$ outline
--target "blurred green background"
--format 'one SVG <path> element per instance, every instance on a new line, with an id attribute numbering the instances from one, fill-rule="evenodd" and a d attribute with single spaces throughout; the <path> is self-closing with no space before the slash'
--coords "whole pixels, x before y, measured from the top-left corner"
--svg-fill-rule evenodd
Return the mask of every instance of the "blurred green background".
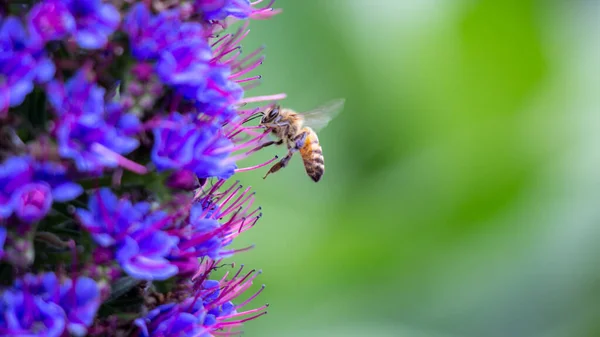
<path id="1" fill-rule="evenodd" d="M 302 112 L 338 96 L 347 98 L 345 110 L 319 134 L 328 167 L 322 181 L 316 185 L 306 176 L 299 156 L 294 157 L 289 167 L 262 181 L 266 168 L 236 175 L 244 184 L 253 186 L 265 214 L 257 226 L 237 239 L 236 248 L 256 243 L 256 248 L 232 259 L 264 271 L 257 281 L 268 286 L 254 304 L 270 303 L 269 314 L 244 326 L 245 336 L 420 336 L 538 336 L 559 337 L 600 336 L 600 16 L 600 1 L 462 0 L 277 0 L 276 5 L 284 12 L 268 21 L 253 21 L 245 52 L 265 43 L 267 59 L 257 72 L 263 75 L 263 84 L 246 95 L 288 93 L 284 104 Z M 252 166 L 277 154 L 285 155 L 285 148 L 269 148 L 241 163 Z"/>

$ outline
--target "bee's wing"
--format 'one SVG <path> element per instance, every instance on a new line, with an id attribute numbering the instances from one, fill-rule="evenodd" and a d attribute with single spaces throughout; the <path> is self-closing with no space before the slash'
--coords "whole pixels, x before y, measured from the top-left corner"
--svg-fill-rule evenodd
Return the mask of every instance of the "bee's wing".
<path id="1" fill-rule="evenodd" d="M 343 109 L 345 101 L 345 99 L 335 99 L 324 104 L 312 110 L 305 112 L 301 113 L 304 120 L 304 125 L 305 125 L 311 128 L 315 131 L 319 131 L 326 127 L 330 120 L 337 116 Z"/>

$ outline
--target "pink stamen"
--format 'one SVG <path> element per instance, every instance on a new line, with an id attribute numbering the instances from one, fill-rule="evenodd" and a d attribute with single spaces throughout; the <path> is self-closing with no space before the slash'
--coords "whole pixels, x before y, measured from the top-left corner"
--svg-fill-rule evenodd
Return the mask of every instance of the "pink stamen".
<path id="1" fill-rule="evenodd" d="M 239 85 L 239 83 L 243 83 L 258 80 L 262 78 L 262 76 L 261 75 L 257 75 L 255 76 L 244 79 L 234 81 L 237 82 Z"/>
<path id="2" fill-rule="evenodd" d="M 238 278 L 241 273 L 244 267 L 244 265 L 241 265 L 239 270 L 237 272 L 232 278 L 232 280 Z M 250 271 L 253 272 L 254 272 L 254 270 Z"/>
<path id="3" fill-rule="evenodd" d="M 202 263 L 199 268 L 197 272 L 192 276 L 191 281 L 201 285 L 206 279 L 211 270 L 213 269 L 215 265 L 219 263 L 218 261 L 206 261 L 206 263 Z M 199 280 L 198 277 L 203 277 Z"/>
<path id="4" fill-rule="evenodd" d="M 217 300 L 222 300 L 220 301 L 225 302 L 240 294 L 241 293 L 252 285 L 252 281 L 262 272 L 254 269 L 249 272 L 242 278 L 238 281 L 234 282 L 237 277 L 237 273 L 236 275 L 227 286 L 223 288 L 221 294 Z"/>
<path id="5" fill-rule="evenodd" d="M 237 72 L 229 76 L 229 79 L 233 79 L 239 77 L 248 73 L 255 69 L 262 64 L 265 58 L 266 57 L 262 56 L 253 63 Z"/>
<path id="6" fill-rule="evenodd" d="M 231 135 L 230 139 L 235 136 L 236 136 L 241 133 L 245 133 L 248 136 L 258 136 L 264 133 L 265 132 L 261 133 L 257 132 L 251 130 L 253 129 L 264 128 L 261 126 L 257 128 L 252 128 L 248 126 L 244 126 L 244 127 L 238 129 L 235 133 Z"/>
<path id="7" fill-rule="evenodd" d="M 228 276 L 230 272 L 231 271 L 227 271 L 224 276 L 223 276 L 219 282 L 219 283 L 223 283 L 226 282 Z"/>
<path id="8" fill-rule="evenodd" d="M 280 93 L 280 94 L 269 95 L 250 97 L 248 98 L 244 98 L 238 101 L 238 103 L 251 103 L 267 101 L 272 100 L 281 100 L 286 98 L 288 96 L 284 93 Z"/>
<path id="9" fill-rule="evenodd" d="M 251 320 L 255 319 L 259 317 L 267 314 L 267 312 L 266 311 L 259 314 L 243 319 L 235 321 L 227 322 L 220 322 L 219 325 L 222 326 L 240 326 L 244 323 Z"/>
<path id="10" fill-rule="evenodd" d="M 238 309 L 243 307 L 249 303 L 253 300 L 265 289 L 265 285 L 262 285 L 260 289 L 254 294 L 247 299 L 247 300 L 236 306 L 235 306 L 234 310 L 238 310 Z M 253 309 L 256 310 L 261 308 L 256 308 L 258 309 Z"/>
<path id="11" fill-rule="evenodd" d="M 238 231 L 238 235 L 254 227 L 258 220 L 262 217 L 262 213 L 260 214 L 254 218 L 254 219 L 249 225 L 245 225 L 243 222 L 239 229 Z"/>
<path id="12" fill-rule="evenodd" d="M 227 199 L 220 204 L 215 211 L 215 214 L 219 214 L 214 218 L 221 218 L 220 210 L 237 194 L 242 187 L 242 185 L 239 185 L 239 186 L 232 194 L 227 197 Z"/>
<path id="13" fill-rule="evenodd" d="M 278 156 L 275 156 L 274 158 L 264 163 L 258 165 L 234 170 L 235 173 L 239 173 L 253 170 L 261 168 L 270 164 L 278 159 Z"/>
<path id="14" fill-rule="evenodd" d="M 240 203 L 239 206 L 241 209 L 243 204 L 248 203 L 246 208 L 235 214 L 234 214 L 230 220 L 234 219 L 234 218 L 240 214 L 245 214 L 254 202 L 255 198 L 254 199 L 255 192 L 251 194 L 248 197 Z M 233 207 L 220 215 L 224 217 L 228 215 L 234 208 Z M 245 216 L 248 217 L 252 215 L 250 215 Z"/>
<path id="15" fill-rule="evenodd" d="M 236 332 L 228 331 L 224 332 L 218 331 L 212 331 L 211 334 L 215 336 L 223 337 L 227 337 L 238 336 L 243 334 L 243 331 L 234 331 Z"/>
<path id="16" fill-rule="evenodd" d="M 227 65 L 228 65 L 231 63 L 236 61 L 237 59 L 242 53 L 241 49 L 234 54 L 229 57 L 230 58 L 225 59 L 221 59 L 221 63 Z M 229 67 L 232 69 L 234 68 Z"/>
<path id="17" fill-rule="evenodd" d="M 95 152 L 99 154 L 114 159 L 122 167 L 127 169 L 131 171 L 142 175 L 148 172 L 147 168 L 142 165 L 138 164 L 113 151 L 98 143 L 93 143 L 91 149 Z"/>
<path id="18" fill-rule="evenodd" d="M 212 186 L 206 194 L 207 197 L 213 195 L 217 189 L 218 189 L 224 185 L 225 181 L 226 180 L 220 180 Z M 193 200 L 197 200 L 201 199 L 203 192 L 200 188 L 196 193 L 196 195 Z"/>
<path id="19" fill-rule="evenodd" d="M 283 12 L 283 10 L 282 9 L 278 9 L 266 8 L 268 9 L 263 9 L 255 12 L 248 16 L 252 19 L 257 20 L 265 20 Z"/>
<path id="20" fill-rule="evenodd" d="M 253 145 L 259 141 L 267 135 L 269 135 L 267 133 L 263 133 L 243 143 L 237 145 L 232 148 L 230 148 L 225 152 L 230 152 L 232 153 L 246 148 L 252 145 Z"/>
<path id="21" fill-rule="evenodd" d="M 245 63 L 252 59 L 265 49 L 265 46 L 261 46 L 251 53 L 242 59 L 231 65 L 231 69 L 235 69 L 242 66 Z"/>
<path id="22" fill-rule="evenodd" d="M 253 89 L 257 87 L 261 84 L 261 81 L 257 81 L 246 85 L 243 85 L 241 86 L 242 88 L 245 92 Z"/>
<path id="23" fill-rule="evenodd" d="M 248 28 L 247 30 L 247 28 L 249 24 L 248 25 L 247 21 L 243 28 L 239 30 L 244 32 L 243 33 L 238 35 L 237 37 L 231 40 L 231 44 L 234 45 L 239 45 L 248 35 L 250 31 Z"/>
<path id="24" fill-rule="evenodd" d="M 217 204 L 224 198 L 238 185 L 240 181 L 238 179 L 231 187 L 224 192 L 222 194 L 217 200 L 213 202 L 213 204 Z M 211 208 L 206 208 L 202 214 L 201 213 L 200 218 L 205 218 L 209 211 L 211 211 Z M 212 195 L 212 192 L 211 194 L 208 195 Z"/>
<path id="25" fill-rule="evenodd" d="M 247 30 L 249 23 L 245 22 L 243 26 L 239 28 L 237 32 L 234 34 L 229 36 L 229 37 L 228 41 L 223 44 L 220 45 L 215 48 L 214 53 L 216 54 L 220 53 L 220 51 L 224 49 L 229 48 L 229 46 L 239 44 L 237 40 L 241 37 L 239 36 L 244 36 L 248 34 L 250 30 Z M 242 33 L 245 32 L 245 35 Z"/>
<path id="26" fill-rule="evenodd" d="M 241 47 L 239 46 L 235 46 L 237 47 L 234 47 L 221 53 L 213 58 L 215 60 L 219 60 L 222 62 L 223 62 L 222 58 L 233 52 L 235 52 L 237 49 L 238 53 L 241 49 Z"/>
<path id="27" fill-rule="evenodd" d="M 246 197 L 238 206 L 237 204 L 249 191 L 252 188 L 248 187 L 231 205 L 220 214 L 220 217 L 223 217 L 227 215 L 232 210 L 237 207 L 242 205 L 251 198 L 255 195 L 255 192 L 252 193 L 246 196 Z"/>
<path id="28" fill-rule="evenodd" d="M 253 217 L 254 215 L 258 210 L 259 209 L 256 209 L 250 213 L 248 215 L 248 211 L 251 207 L 255 200 L 255 198 L 251 198 L 247 203 L 245 208 L 244 208 L 238 212 L 234 213 L 229 220 L 230 222 L 237 221 L 233 224 L 236 225 L 239 221 L 239 216 L 241 216 L 242 222 L 238 231 L 239 232 L 244 225 L 244 222 L 248 219 Z M 242 207 L 241 205 L 240 208 Z"/>
<path id="29" fill-rule="evenodd" d="M 232 36 L 230 35 L 232 34 L 226 34 L 224 35 L 216 41 L 211 44 L 211 48 L 213 48 L 215 47 L 220 43 L 226 39 Z"/>
<path id="30" fill-rule="evenodd" d="M 253 129 L 264 129 L 264 127 L 260 125 L 255 125 L 257 126 L 245 126 L 244 128 L 252 130 Z"/>
<path id="31" fill-rule="evenodd" d="M 269 306 L 270 305 L 266 304 L 262 306 L 257 308 L 248 310 L 243 312 L 233 314 L 226 316 L 222 316 L 218 318 L 220 319 L 225 320 L 237 317 L 248 315 L 256 312 L 260 312 L 266 310 Z M 241 306 L 237 306 L 236 308 L 240 307 Z M 264 285 L 263 288 L 264 290 Z"/>
<path id="32" fill-rule="evenodd" d="M 256 245 L 252 245 L 244 248 L 232 250 L 221 252 L 221 254 L 227 255 L 231 255 L 243 252 L 248 251 L 254 248 L 255 246 Z"/>

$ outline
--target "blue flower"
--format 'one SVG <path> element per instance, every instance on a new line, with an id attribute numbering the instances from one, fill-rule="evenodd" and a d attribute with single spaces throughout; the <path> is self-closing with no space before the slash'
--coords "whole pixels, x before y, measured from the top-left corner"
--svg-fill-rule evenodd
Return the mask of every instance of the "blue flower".
<path id="1" fill-rule="evenodd" d="M 224 235 L 215 230 L 221 227 L 221 224 L 215 219 L 209 217 L 204 214 L 204 209 L 201 204 L 194 204 L 191 209 L 189 221 L 191 236 L 186 240 L 182 240 L 182 246 L 188 246 L 196 252 L 196 256 L 201 257 L 207 256 L 215 260 L 221 258 L 221 250 L 225 243 Z"/>
<path id="2" fill-rule="evenodd" d="M 174 112 L 157 127 L 153 129 L 154 141 L 151 157 L 158 171 L 183 169 L 193 171 L 199 178 L 216 177 L 225 179 L 234 174 L 235 165 L 228 158 L 232 144 L 230 140 L 222 134 L 218 125 L 212 124 L 196 125 L 188 115 L 184 115 Z"/>
<path id="3" fill-rule="evenodd" d="M 87 49 L 98 49 L 104 47 L 108 41 L 108 37 L 116 30 L 120 23 L 120 14 L 113 5 L 104 3 L 100 0 L 63 0 L 73 16 L 75 20 L 76 26 L 73 33 L 78 45 L 82 48 Z"/>
<path id="4" fill-rule="evenodd" d="M 57 337 L 61 336 L 65 328 L 66 322 L 63 309 L 57 304 L 52 302 L 48 303 L 34 294 L 20 290 L 13 290 L 11 289 L 4 292 L 0 297 L 0 310 L 3 314 L 0 318 L 0 334 L 7 336 L 38 336 Z"/>
<path id="5" fill-rule="evenodd" d="M 156 66 L 157 73 L 162 82 L 175 87 L 180 86 L 192 87 L 192 97 L 188 97 L 195 99 L 195 93 L 199 87 L 205 87 L 207 75 L 210 69 L 210 61 L 212 57 L 212 52 L 208 45 L 205 41 L 197 39 L 191 40 L 183 40 L 168 47 L 162 51 Z"/>
<path id="6" fill-rule="evenodd" d="M 48 100 L 55 109 L 56 114 L 60 117 L 66 114 L 79 115 L 87 114 L 94 115 L 103 115 L 105 106 L 104 101 L 105 89 L 99 86 L 89 78 L 91 75 L 87 68 L 79 71 L 65 83 L 58 81 L 54 81 L 48 84 L 47 90 L 48 94 Z"/>
<path id="7" fill-rule="evenodd" d="M 53 76 L 55 72 L 55 68 L 54 64 L 48 57 L 44 49 L 34 43 L 26 31 L 20 20 L 15 17 L 9 16 L 3 20 L 0 29 L 0 49 L 4 52 L 12 52 L 21 59 L 30 56 L 33 60 L 33 73 L 34 80 L 38 83 L 44 83 L 50 80 Z"/>
<path id="8" fill-rule="evenodd" d="M 139 60 L 145 61 L 150 60 L 157 60 L 163 49 L 180 40 L 179 31 L 183 25 L 179 18 L 180 15 L 178 10 L 163 11 L 154 17 L 144 3 L 136 3 L 130 10 L 126 16 L 123 23 L 123 28 L 129 37 L 132 50 L 132 55 Z"/>
<path id="9" fill-rule="evenodd" d="M 87 277 L 79 277 L 74 288 L 72 279 L 65 279 L 61 285 L 54 273 L 46 273 L 41 275 L 26 274 L 22 279 L 17 279 L 12 287 L 5 290 L 0 296 L 0 334 L 15 336 L 42 336 L 55 337 L 62 336 L 66 328 L 73 336 L 84 336 L 92 322 L 100 303 L 100 294 L 98 286 L 95 281 Z"/>
<path id="10" fill-rule="evenodd" d="M 228 16 L 232 16 L 241 19 L 247 19 L 252 12 L 252 8 L 249 0 L 195 0 L 195 6 L 203 15 L 206 20 L 223 20 Z"/>
<path id="11" fill-rule="evenodd" d="M 68 180 L 66 168 L 56 163 L 39 163 L 27 156 L 11 157 L 0 166 L 0 183 L 3 187 L 0 191 L 0 218 L 7 218 L 14 212 L 18 218 L 27 223 L 31 223 L 39 220 L 47 214 L 53 201 L 64 202 L 74 199 L 82 193 L 83 189 L 78 185 Z"/>
<path id="12" fill-rule="evenodd" d="M 235 184 L 220 194 L 218 201 L 214 200 L 215 196 L 210 194 L 197 200 L 191 205 L 188 217 L 183 221 L 178 222 L 173 228 L 169 228 L 170 233 L 180 238 L 176 248 L 169 257 L 172 262 L 178 265 L 180 274 L 192 273 L 198 269 L 199 259 L 209 258 L 213 260 L 218 260 L 229 257 L 236 251 L 227 247 L 237 235 L 252 227 L 261 216 L 259 208 L 251 210 L 254 199 L 254 193 L 250 193 L 250 188 L 243 189 L 241 185 Z M 220 189 L 225 181 L 221 180 L 212 187 L 215 191 Z"/>
<path id="13" fill-rule="evenodd" d="M 67 36 L 76 29 L 76 25 L 75 20 L 64 1 L 54 0 L 46 0 L 35 5 L 28 13 L 28 27 L 33 41 L 41 46 L 45 45 L 49 41 L 59 40 Z"/>
<path id="14" fill-rule="evenodd" d="M 27 223 L 32 223 L 41 220 L 48 212 L 52 203 L 52 197 L 50 187 L 47 183 L 29 183 L 19 187 L 13 193 L 11 203 L 18 218 Z"/>
<path id="15" fill-rule="evenodd" d="M 74 288 L 72 279 L 67 279 L 60 285 L 60 304 L 67 315 L 67 328 L 72 335 L 79 336 L 85 336 L 87 329 L 93 322 L 98 308 L 100 304 L 100 291 L 98 286 L 95 281 L 87 277 L 78 277 Z"/>
<path id="16" fill-rule="evenodd" d="M 104 47 L 108 41 L 108 37 L 116 30 L 120 22 L 120 14 L 113 5 L 103 4 L 101 0 L 48 0 L 35 5 L 28 14 L 28 24 L 33 40 L 40 45 L 55 40 L 59 40 L 73 34 L 77 43 L 81 48 L 90 49 L 96 49 Z"/>
<path id="17" fill-rule="evenodd" d="M 235 82 L 229 79 L 230 71 L 229 67 L 223 66 L 213 66 L 207 75 L 207 85 L 203 88 L 197 91 L 196 97 L 198 104 L 199 110 L 209 115 L 220 115 L 221 118 L 231 118 L 236 113 L 231 108 L 234 104 L 242 98 L 244 93 L 243 89 Z"/>
<path id="18" fill-rule="evenodd" d="M 75 74 L 67 83 L 53 82 L 49 84 L 49 100 L 59 117 L 56 123 L 55 133 L 57 140 L 60 157 L 72 159 L 80 172 L 100 172 L 104 167 L 112 168 L 117 167 L 122 159 L 121 155 L 126 155 L 138 147 L 140 142 L 133 136 L 140 130 L 140 123 L 136 115 L 123 113 L 119 103 L 105 103 L 104 98 L 105 90 L 88 79 L 89 73 L 84 69 Z"/>
<path id="19" fill-rule="evenodd" d="M 32 49 L 30 43 L 27 39 L 25 31 L 18 19 L 13 17 L 9 17 L 4 19 L 0 19 L 1 24 L 0 29 L 0 118 L 7 111 L 9 107 L 14 107 L 20 105 L 28 94 L 34 89 L 34 81 L 43 82 L 48 80 L 54 73 L 54 64 L 42 55 L 43 51 Z"/>
<path id="20" fill-rule="evenodd" d="M 166 258 L 178 241 L 177 237 L 169 235 L 161 230 L 169 221 L 167 214 L 161 211 L 150 212 L 149 203 L 141 203 L 133 204 L 126 199 L 119 200 L 109 189 L 103 188 L 90 196 L 88 210 L 78 209 L 77 214 L 82 225 L 91 233 L 92 237 L 97 244 L 103 247 L 114 247 L 114 254 L 116 259 L 127 274 L 138 279 L 147 280 L 164 280 L 176 274 L 178 270 L 176 266 L 170 263 Z"/>
<path id="21" fill-rule="evenodd" d="M 259 273 L 252 271 L 240 276 L 241 269 L 232 278 L 219 281 L 208 279 L 212 270 L 210 263 L 203 266 L 206 271 L 194 278 L 194 282 L 187 283 L 189 296 L 180 302 L 164 304 L 151 311 L 145 316 L 134 321 L 135 325 L 140 329 L 139 336 L 144 337 L 173 336 L 188 337 L 196 336 L 206 337 L 213 336 L 213 332 L 228 328 L 240 327 L 245 322 L 266 314 L 266 305 L 258 308 L 240 312 L 236 310 L 251 301 L 261 292 L 262 288 L 242 304 L 237 307 L 230 301 L 239 296 L 251 286 L 255 278 Z"/>
<path id="22" fill-rule="evenodd" d="M 144 318 L 136 319 L 135 323 L 140 329 L 140 337 L 165 336 L 182 336 L 210 337 L 211 335 L 203 325 L 204 313 L 202 303 L 198 300 L 194 302 L 187 300 L 183 303 L 177 304 L 166 304 L 158 307 L 148 313 Z"/>

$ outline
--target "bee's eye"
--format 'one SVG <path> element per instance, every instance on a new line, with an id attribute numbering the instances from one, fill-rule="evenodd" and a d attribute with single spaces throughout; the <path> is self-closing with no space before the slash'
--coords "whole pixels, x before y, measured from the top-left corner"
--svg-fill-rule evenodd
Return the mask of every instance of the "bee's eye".
<path id="1" fill-rule="evenodd" d="M 268 117 L 271 119 L 275 118 L 279 113 L 279 109 L 280 108 L 276 107 L 272 109 L 269 113 Z"/>

